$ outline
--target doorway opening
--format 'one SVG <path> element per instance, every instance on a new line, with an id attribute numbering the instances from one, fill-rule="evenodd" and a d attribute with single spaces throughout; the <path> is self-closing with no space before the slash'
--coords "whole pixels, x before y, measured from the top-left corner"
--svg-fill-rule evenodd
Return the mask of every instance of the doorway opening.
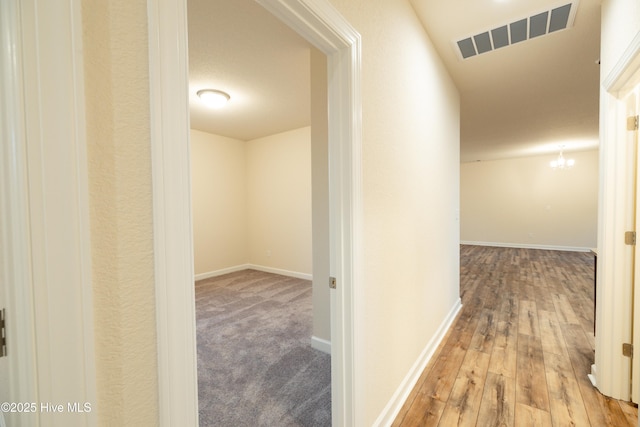
<path id="1" fill-rule="evenodd" d="M 200 425 L 225 424 L 330 424 L 330 356 L 312 349 L 312 336 L 329 343 L 328 244 L 318 248 L 318 243 L 328 242 L 328 187 L 326 125 L 326 59 L 323 54 L 312 64 L 309 43 L 254 1 L 210 2 L 188 0 L 190 113 L 191 117 L 191 175 L 196 304 Z M 209 88 L 226 92 L 230 98 L 224 108 L 212 109 L 203 104 L 197 94 Z M 319 279 L 319 270 L 327 272 L 321 286 L 311 286 L 312 266 L 314 279 Z M 324 87 L 312 93 L 310 89 L 319 78 Z M 317 255 L 312 264 L 312 239 Z"/>
<path id="2" fill-rule="evenodd" d="M 156 281 L 156 307 L 158 329 L 160 425 L 170 425 L 172 419 L 180 419 L 184 425 L 195 425 L 197 421 L 197 393 L 196 380 L 192 244 L 191 240 L 189 186 L 190 163 L 188 145 L 175 142 L 188 140 L 187 81 L 186 0 L 156 0 L 149 3 L 152 152 Z M 331 292 L 331 341 L 332 425 L 354 425 L 354 385 L 359 372 L 354 372 L 354 332 L 357 328 L 354 314 L 357 310 L 353 296 L 359 282 L 360 233 L 362 197 L 361 192 L 360 36 L 327 1 L 293 0 L 284 1 L 262 0 L 261 4 L 327 56 L 327 69 L 332 78 L 328 88 L 328 115 L 330 214 L 330 275 L 336 279 L 337 288 Z"/>

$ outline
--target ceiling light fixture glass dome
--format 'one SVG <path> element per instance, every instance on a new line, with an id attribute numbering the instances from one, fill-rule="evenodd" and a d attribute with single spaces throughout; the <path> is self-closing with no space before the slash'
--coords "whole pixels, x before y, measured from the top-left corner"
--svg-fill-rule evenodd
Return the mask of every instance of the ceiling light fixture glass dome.
<path id="1" fill-rule="evenodd" d="M 221 108 L 225 106 L 230 99 L 230 95 L 222 91 L 211 89 L 202 89 L 197 92 L 198 97 L 203 101 L 205 105 L 211 108 Z"/>

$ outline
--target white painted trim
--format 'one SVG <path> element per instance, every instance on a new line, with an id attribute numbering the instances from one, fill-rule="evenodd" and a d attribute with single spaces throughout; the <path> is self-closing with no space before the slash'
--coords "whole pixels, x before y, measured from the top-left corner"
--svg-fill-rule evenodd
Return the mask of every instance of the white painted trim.
<path id="1" fill-rule="evenodd" d="M 88 147 L 86 124 L 85 86 L 84 71 L 85 62 L 83 53 L 84 49 L 81 0 L 71 0 L 72 8 L 70 19 L 71 23 L 74 91 L 73 104 L 76 116 L 75 125 L 71 132 L 75 139 L 75 174 L 77 200 L 78 242 L 80 283 L 78 285 L 81 296 L 80 314 L 83 327 L 83 345 L 85 386 L 84 395 L 87 403 L 97 402 L 97 381 L 95 345 L 94 308 L 91 253 L 91 238 L 89 190 Z M 85 425 L 90 427 L 98 424 L 97 414 L 89 415 Z"/>
<path id="2" fill-rule="evenodd" d="M 627 47 L 618 61 L 603 81 L 602 85 L 604 90 L 619 98 L 622 97 L 635 86 L 632 81 L 633 78 L 640 66 L 640 33 L 639 31 Z"/>
<path id="3" fill-rule="evenodd" d="M 628 169 L 628 153 L 626 130 L 626 106 L 624 100 L 631 84 L 638 81 L 640 66 L 640 33 L 638 33 L 602 83 L 600 101 L 600 178 L 599 191 L 597 292 L 595 352 L 595 363 L 592 369 L 593 380 L 602 394 L 618 399 L 629 400 L 631 367 L 628 359 L 621 355 L 620 349 L 623 342 L 631 341 L 631 265 L 631 250 L 621 237 L 634 220 L 629 213 L 630 173 Z"/>
<path id="4" fill-rule="evenodd" d="M 151 143 L 154 226 L 154 240 L 158 367 L 159 427 L 177 426 L 198 426 L 198 409 L 194 279 L 193 268 L 193 246 L 192 242 L 188 96 L 186 0 L 148 0 L 149 63 Z"/>
<path id="5" fill-rule="evenodd" d="M 187 96 L 187 51 L 186 0 L 147 0 L 149 15 L 150 81 L 154 218 L 154 248 L 156 267 L 156 301 L 158 344 L 160 426 L 180 425 L 197 427 L 197 379 L 195 355 L 195 321 L 193 287 L 193 262 L 191 238 L 189 155 L 189 134 Z M 353 362 L 357 357 L 357 340 L 359 305 L 364 303 L 357 296 L 361 283 L 362 236 L 361 119 L 361 37 L 327 0 L 258 0 L 262 5 L 327 55 L 330 80 L 328 90 L 329 111 L 331 275 L 338 279 L 338 289 L 331 292 L 332 310 L 332 425 L 336 427 L 357 425 L 358 413 L 364 406 L 356 402 L 362 367 Z"/>
<path id="6" fill-rule="evenodd" d="M 96 379 L 90 245 L 88 178 L 86 152 L 85 106 L 81 6 L 79 0 L 25 0 L 20 2 L 22 80 L 25 84 L 22 92 L 28 185 L 30 262 L 33 306 L 35 333 L 29 336 L 35 346 L 38 402 L 81 402 L 96 403 Z M 97 425 L 97 414 L 93 411 L 85 414 L 57 413 L 39 413 L 39 422 L 45 425 Z"/>
<path id="7" fill-rule="evenodd" d="M 296 278 L 306 280 L 312 280 L 312 275 L 307 273 L 296 272 L 287 270 L 253 264 L 249 264 L 248 268 L 264 272 L 276 274 L 284 276 Z"/>
<path id="8" fill-rule="evenodd" d="M 312 276 L 311 274 L 292 271 L 253 264 L 243 264 L 209 272 L 201 273 L 194 276 L 194 281 L 204 280 L 208 278 L 217 277 L 222 275 L 250 269 L 279 275 L 307 280 L 312 280 Z"/>
<path id="9" fill-rule="evenodd" d="M 311 336 L 311 346 L 315 349 L 323 352 L 327 354 L 331 354 L 331 342 L 327 340 L 315 336 Z"/>
<path id="10" fill-rule="evenodd" d="M 597 388 L 597 379 L 596 381 L 597 373 L 597 369 L 595 364 L 592 364 L 591 367 L 591 373 L 587 374 L 588 379 L 589 379 L 592 384 L 593 387 Z"/>
<path id="11" fill-rule="evenodd" d="M 0 146 L 0 251 L 2 251 L 0 277 L 6 294 L 0 296 L 7 310 L 7 335 L 10 339 L 6 357 L 0 363 L 7 363 L 9 382 L 2 391 L 2 397 L 11 402 L 39 402 L 37 391 L 36 353 L 34 343 L 35 325 L 33 303 L 33 287 L 30 268 L 28 189 L 26 147 L 22 70 L 21 38 L 22 28 L 19 13 L 19 0 L 0 1 L 0 140 L 4 142 Z M 30 420 L 16 413 L 7 413 L 7 422 L 16 427 L 26 427 Z M 0 427 L 5 425 L 0 417 Z"/>
<path id="12" fill-rule="evenodd" d="M 425 369 L 447 332 L 453 324 L 462 307 L 461 299 L 458 299 L 453 306 L 419 356 L 382 412 L 372 426 L 391 426 Z"/>
<path id="13" fill-rule="evenodd" d="M 249 263 L 239 265 L 221 269 L 203 273 L 197 274 L 194 277 L 194 281 L 198 281 L 227 274 L 245 270 L 251 268 Z"/>
<path id="14" fill-rule="evenodd" d="M 547 245 L 530 244 L 516 243 L 490 242 L 465 241 L 459 242 L 463 245 L 485 246 L 496 247 L 516 248 L 527 249 L 532 249 L 549 250 L 560 251 L 583 252 L 590 252 L 592 248 L 582 247 Z"/>

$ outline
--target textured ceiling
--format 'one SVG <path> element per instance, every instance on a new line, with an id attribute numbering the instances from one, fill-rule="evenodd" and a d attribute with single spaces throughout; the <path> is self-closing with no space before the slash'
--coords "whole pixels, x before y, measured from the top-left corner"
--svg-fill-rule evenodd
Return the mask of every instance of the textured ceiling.
<path id="1" fill-rule="evenodd" d="M 580 0 L 573 27 L 509 46 L 464 60 L 459 59 L 453 41 L 568 3 L 567 1 L 469 0 L 411 0 L 416 12 L 450 72 L 461 93 L 461 161 L 470 161 L 523 156 L 558 150 L 558 144 L 566 144 L 566 150 L 596 148 L 598 139 L 599 79 L 599 65 L 595 63 L 599 58 L 600 6 L 598 0 Z"/>
<path id="2" fill-rule="evenodd" d="M 573 27 L 462 60 L 456 49 L 456 41 L 568 3 L 564 1 L 536 0 L 410 0 L 414 8 L 460 91 L 461 97 L 461 161 L 472 161 L 523 156 L 557 151 L 560 144 L 565 145 L 565 151 L 597 148 L 598 139 L 599 55 L 600 5 L 598 0 L 579 0 Z M 247 140 L 309 125 L 309 44 L 251 0 L 188 0 L 189 26 L 191 121 L 193 128 L 230 137 Z M 229 106 L 223 110 L 207 110 L 200 105 L 194 92 L 206 87 L 227 91 L 232 96 Z"/>
<path id="3" fill-rule="evenodd" d="M 249 140 L 309 125 L 310 83 L 310 46 L 307 42 L 252 0 L 188 0 L 190 100 L 191 128 L 243 140 Z M 216 89 L 229 93 L 231 100 L 224 109 L 214 110 L 204 107 L 196 95 L 197 91 L 204 88 Z"/>

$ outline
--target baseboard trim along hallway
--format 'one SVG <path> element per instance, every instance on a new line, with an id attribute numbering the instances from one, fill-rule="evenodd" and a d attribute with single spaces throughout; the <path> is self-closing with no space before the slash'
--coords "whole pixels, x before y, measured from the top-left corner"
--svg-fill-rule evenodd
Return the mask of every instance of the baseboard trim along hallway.
<path id="1" fill-rule="evenodd" d="M 428 343 L 382 412 L 373 425 L 376 426 L 390 426 L 393 422 L 402 408 L 426 367 L 432 357 L 449 329 L 453 324 L 462 307 L 461 299 L 458 299 L 450 311 L 441 324 L 436 333 Z"/>
<path id="2" fill-rule="evenodd" d="M 607 426 L 638 427 L 637 406 L 625 401 L 609 398 L 600 393 L 588 379 L 595 359 L 594 312 L 594 257 L 591 253 L 580 252 L 460 245 L 460 291 L 463 307 L 391 426 L 396 427 L 432 426 L 447 427 L 458 425 L 518 427 L 531 425 L 597 427 Z"/>

